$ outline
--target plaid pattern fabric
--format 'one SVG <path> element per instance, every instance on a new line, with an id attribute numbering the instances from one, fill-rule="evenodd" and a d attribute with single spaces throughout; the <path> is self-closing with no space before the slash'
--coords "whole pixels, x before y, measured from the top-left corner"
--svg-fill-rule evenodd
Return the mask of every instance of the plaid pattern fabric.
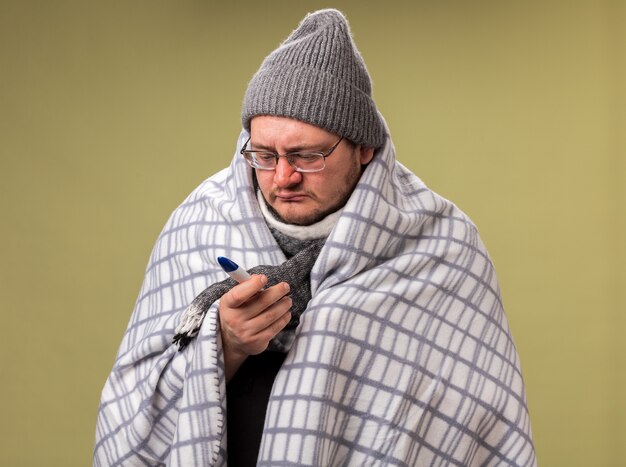
<path id="1" fill-rule="evenodd" d="M 262 466 L 461 465 L 536 465 L 520 364 L 503 310 L 494 269 L 474 225 L 459 209 L 427 188 L 418 178 L 395 160 L 395 151 L 389 138 L 365 171 L 322 250 L 311 272 L 312 298 L 300 321 L 296 341 L 277 377 L 269 403 L 258 464 Z M 197 338 L 180 353 L 171 340 L 183 310 L 209 285 L 226 278 L 214 259 L 222 254 L 249 268 L 259 264 L 279 265 L 285 260 L 261 216 L 252 186 L 251 170 L 237 152 L 230 167 L 203 182 L 173 213 L 154 247 L 137 303 L 102 395 L 97 423 L 94 465 L 143 465 L 202 466 L 226 464 L 225 381 L 216 302 L 208 311 Z M 248 136 L 240 134 L 238 149 Z"/>

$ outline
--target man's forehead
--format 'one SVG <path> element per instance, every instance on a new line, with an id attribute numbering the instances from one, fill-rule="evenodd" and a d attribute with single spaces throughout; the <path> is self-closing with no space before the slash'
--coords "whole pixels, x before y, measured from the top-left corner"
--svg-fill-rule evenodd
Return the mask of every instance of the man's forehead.
<path id="1" fill-rule="evenodd" d="M 253 144 L 275 145 L 279 144 L 298 145 L 313 145 L 323 143 L 334 139 L 339 136 L 317 126 L 293 118 L 278 116 L 263 115 L 255 117 L 251 120 L 251 128 L 250 132 Z"/>

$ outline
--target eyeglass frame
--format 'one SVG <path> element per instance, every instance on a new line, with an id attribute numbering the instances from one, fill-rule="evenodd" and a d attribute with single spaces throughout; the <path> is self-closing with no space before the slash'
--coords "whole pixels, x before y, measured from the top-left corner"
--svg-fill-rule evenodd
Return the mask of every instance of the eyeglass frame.
<path id="1" fill-rule="evenodd" d="M 296 171 L 300 173 L 313 173 L 323 171 L 326 166 L 325 161 L 333 152 L 344 139 L 343 135 L 329 150 L 324 152 L 322 151 L 296 151 L 283 154 L 279 154 L 275 152 L 264 150 L 250 150 L 245 148 L 250 141 L 251 135 L 241 148 L 240 153 L 252 168 L 262 170 L 276 170 L 278 163 L 280 157 L 285 157 L 290 166 Z M 299 169 L 301 168 L 295 166 L 292 158 L 301 154 L 305 154 L 321 156 L 323 161 L 323 168 L 312 170 Z M 275 160 L 275 167 L 258 167 L 254 165 L 252 160 L 247 158 L 246 155 L 251 153 L 263 153 L 269 155 L 273 155 Z"/>

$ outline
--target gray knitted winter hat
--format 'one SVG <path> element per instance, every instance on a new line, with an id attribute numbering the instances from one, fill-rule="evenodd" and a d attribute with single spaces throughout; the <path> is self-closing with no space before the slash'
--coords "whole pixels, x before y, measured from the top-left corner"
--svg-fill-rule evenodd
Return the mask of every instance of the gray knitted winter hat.
<path id="1" fill-rule="evenodd" d="M 336 9 L 324 9 L 307 15 L 296 29 L 278 48 L 265 58 L 260 68 L 249 83 L 244 99 L 242 111 L 242 124 L 246 130 L 250 131 L 250 121 L 254 116 L 263 115 L 285 116 L 312 124 L 344 137 L 353 142 L 368 147 L 378 148 L 383 144 L 385 136 L 384 126 L 371 95 L 371 81 L 364 62 L 353 41 L 346 18 Z"/>

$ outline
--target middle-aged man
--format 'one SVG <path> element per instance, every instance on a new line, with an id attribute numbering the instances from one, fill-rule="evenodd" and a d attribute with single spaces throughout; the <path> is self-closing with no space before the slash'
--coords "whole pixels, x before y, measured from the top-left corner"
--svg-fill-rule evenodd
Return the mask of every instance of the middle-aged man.
<path id="1" fill-rule="evenodd" d="M 295 31 L 265 60 L 249 84 L 243 103 L 243 128 L 231 166 L 206 180 L 175 210 L 155 245 L 137 303 L 100 402 L 94 458 L 95 465 L 262 465 L 269 466 L 300 465 L 536 465 L 519 361 L 502 308 L 495 272 L 474 225 L 459 209 L 427 188 L 422 181 L 396 161 L 390 134 L 372 99 L 370 78 L 341 12 L 324 9 L 307 16 Z M 220 255 L 251 268 L 252 277 L 238 284 L 226 276 L 215 260 Z"/>

